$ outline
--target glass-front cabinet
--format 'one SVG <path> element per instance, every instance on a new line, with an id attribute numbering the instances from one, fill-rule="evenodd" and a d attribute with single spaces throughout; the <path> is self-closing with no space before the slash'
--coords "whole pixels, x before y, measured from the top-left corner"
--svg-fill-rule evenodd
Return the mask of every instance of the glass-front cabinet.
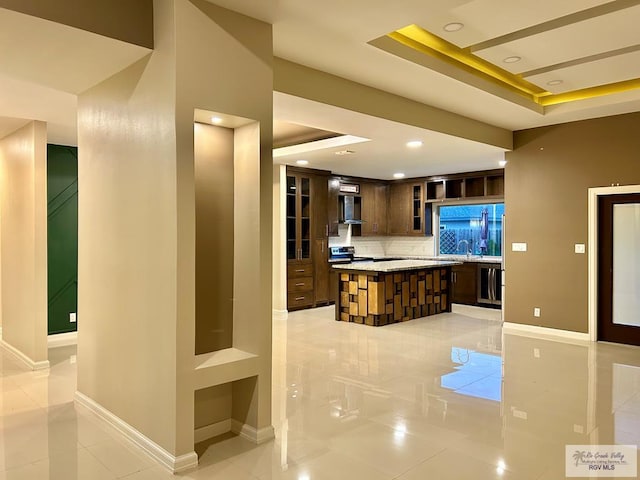
<path id="1" fill-rule="evenodd" d="M 289 263 L 311 261 L 311 178 L 296 174 L 297 175 L 287 175 L 287 205 L 286 209 L 287 223 L 287 259 Z"/>

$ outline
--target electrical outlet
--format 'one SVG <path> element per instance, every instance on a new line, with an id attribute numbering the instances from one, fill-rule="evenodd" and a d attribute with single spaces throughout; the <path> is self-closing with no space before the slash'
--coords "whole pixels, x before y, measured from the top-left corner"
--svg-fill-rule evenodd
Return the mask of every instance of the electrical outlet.
<path id="1" fill-rule="evenodd" d="M 584 254 L 585 252 L 585 244 L 575 244 L 574 249 L 575 253 L 578 254 Z"/>
<path id="2" fill-rule="evenodd" d="M 75 323 L 77 320 L 76 313 L 74 312 L 69 314 L 69 320 L 71 323 Z"/>
<path id="3" fill-rule="evenodd" d="M 534 317 L 540 317 L 541 313 L 541 309 L 537 307 L 535 307 L 533 313 Z"/>
<path id="4" fill-rule="evenodd" d="M 77 359 L 76 355 L 72 355 L 69 357 L 70 363 L 71 364 L 75 364 L 77 360 Z"/>
<path id="5" fill-rule="evenodd" d="M 535 358 L 540 358 L 540 350 L 538 348 L 534 348 L 533 350 L 533 354 Z"/>

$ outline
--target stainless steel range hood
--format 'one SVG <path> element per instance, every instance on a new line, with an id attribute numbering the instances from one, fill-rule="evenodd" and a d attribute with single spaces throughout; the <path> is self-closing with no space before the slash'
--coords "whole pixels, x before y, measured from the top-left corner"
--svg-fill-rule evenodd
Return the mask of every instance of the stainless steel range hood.
<path id="1" fill-rule="evenodd" d="M 355 207 L 355 197 L 352 195 L 344 195 L 344 224 L 350 225 L 351 224 L 362 224 L 363 222 L 360 218 L 360 212 Z"/>

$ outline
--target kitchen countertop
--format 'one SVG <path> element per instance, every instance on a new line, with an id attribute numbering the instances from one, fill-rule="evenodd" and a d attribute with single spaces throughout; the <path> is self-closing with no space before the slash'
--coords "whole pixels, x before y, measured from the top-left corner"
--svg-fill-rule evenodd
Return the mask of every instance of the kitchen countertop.
<path id="1" fill-rule="evenodd" d="M 362 257 L 370 258 L 376 261 L 384 261 L 386 258 L 395 260 L 399 259 L 406 260 L 420 260 L 443 261 L 467 262 L 484 263 L 502 263 L 502 257 L 490 256 L 484 256 L 482 257 L 473 255 L 468 257 L 465 255 L 444 255 L 440 256 L 402 255 L 362 255 Z"/>
<path id="2" fill-rule="evenodd" d="M 502 257 L 489 256 L 485 256 L 481 257 L 476 255 L 472 255 L 468 257 L 468 259 L 466 255 L 444 255 L 440 256 L 394 256 L 394 258 L 413 259 L 419 259 L 449 261 L 463 262 L 486 263 L 502 263 Z"/>
<path id="3" fill-rule="evenodd" d="M 348 264 L 335 265 L 331 268 L 342 270 L 350 270 L 363 271 L 380 272 L 384 273 L 411 270 L 415 270 L 442 267 L 457 265 L 463 263 L 459 261 L 441 260 L 409 259 L 396 260 L 369 262 L 359 262 Z"/>

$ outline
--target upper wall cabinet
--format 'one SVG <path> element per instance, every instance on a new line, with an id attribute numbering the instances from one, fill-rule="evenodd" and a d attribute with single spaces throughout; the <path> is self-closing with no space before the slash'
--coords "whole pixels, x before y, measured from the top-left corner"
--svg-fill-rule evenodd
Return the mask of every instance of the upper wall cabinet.
<path id="1" fill-rule="evenodd" d="M 471 200 L 489 197 L 504 197 L 504 175 L 503 170 L 494 170 L 496 171 L 479 172 L 433 177 L 426 179 L 426 202 L 453 200 L 462 200 L 466 199 Z"/>
<path id="2" fill-rule="evenodd" d="M 424 235 L 424 215 L 423 182 L 413 183 L 404 182 L 402 183 L 392 183 L 390 187 L 389 196 L 388 220 L 389 232 L 390 235 Z"/>
<path id="3" fill-rule="evenodd" d="M 389 185 L 382 183 L 370 183 L 362 182 L 360 186 L 361 204 L 361 217 L 363 222 L 361 226 L 361 236 L 368 236 L 387 235 L 388 231 L 387 224 L 387 213 L 388 207 Z"/>

